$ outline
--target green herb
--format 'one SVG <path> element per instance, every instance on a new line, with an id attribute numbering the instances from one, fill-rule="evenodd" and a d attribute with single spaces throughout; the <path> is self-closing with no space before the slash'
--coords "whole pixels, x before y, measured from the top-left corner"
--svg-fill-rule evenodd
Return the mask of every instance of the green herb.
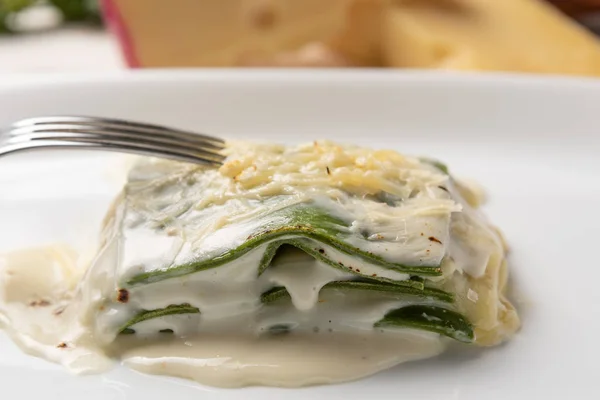
<path id="1" fill-rule="evenodd" d="M 391 311 L 381 320 L 374 324 L 375 327 L 382 328 L 394 327 L 411 328 L 435 332 L 462 342 L 472 342 L 474 337 L 473 328 L 464 316 L 452 310 L 438 306 L 424 305 L 412 305 Z M 418 296 L 424 298 L 431 298 L 449 303 L 453 301 L 452 295 L 437 289 L 427 288 L 422 291 L 418 291 L 411 288 L 378 283 L 347 281 L 337 281 L 324 286 L 322 290 L 338 289 L 343 290 L 366 290 L 384 292 L 402 297 L 407 295 Z M 283 287 L 276 287 L 262 294 L 261 300 L 265 305 L 284 299 L 290 300 L 289 292 Z"/>
<path id="2" fill-rule="evenodd" d="M 28 9 L 41 5 L 47 5 L 56 8 L 62 16 L 64 22 L 77 22 L 81 23 L 85 22 L 98 27 L 102 22 L 100 5 L 98 0 L 0 0 L 0 33 L 16 33 L 10 23 L 11 18 Z"/>
<path id="3" fill-rule="evenodd" d="M 474 334 L 472 325 L 467 320 L 464 316 L 454 311 L 440 307 L 424 305 L 413 305 L 394 310 L 386 314 L 384 318 L 375 324 L 375 327 L 395 327 L 412 328 L 434 332 L 454 339 L 462 342 L 469 343 L 474 340 Z"/>
<path id="4" fill-rule="evenodd" d="M 350 265 L 343 264 L 328 256 L 326 252 L 317 245 L 317 249 L 311 241 L 303 239 L 286 239 L 288 240 L 278 241 L 270 244 L 261 260 L 259 264 L 259 275 L 263 273 L 270 265 L 278 251 L 284 246 L 293 246 L 305 252 L 320 261 L 342 271 L 356 275 L 359 277 L 363 277 L 359 270 Z M 424 281 L 420 278 L 404 280 L 394 280 L 377 276 L 369 278 L 372 280 L 390 283 L 397 285 L 406 286 L 422 289 L 424 288 Z"/>
<path id="5" fill-rule="evenodd" d="M 433 288 L 425 288 L 419 289 L 414 287 L 397 285 L 379 282 L 359 281 L 336 281 L 325 285 L 322 290 L 336 289 L 341 290 L 364 290 L 377 292 L 381 292 L 402 297 L 408 295 L 417 296 L 423 298 L 429 298 L 451 303 L 454 299 L 452 294 Z M 261 302 L 267 304 L 282 299 L 289 299 L 290 295 L 285 287 L 274 287 L 261 295 Z"/>
<path id="6" fill-rule="evenodd" d="M 128 285 L 148 284 L 172 278 L 178 277 L 213 268 L 229 263 L 266 243 L 271 243 L 262 259 L 259 274 L 267 267 L 280 245 L 288 244 L 299 247 L 331 265 L 345 267 L 342 263 L 325 255 L 320 253 L 318 249 L 310 248 L 305 244 L 309 241 L 301 242 L 300 239 L 309 239 L 330 247 L 356 258 L 381 267 L 412 275 L 435 276 L 441 275 L 441 270 L 439 266 L 410 266 L 388 262 L 381 257 L 364 251 L 344 241 L 348 234 L 348 224 L 328 214 L 323 210 L 311 205 L 303 205 L 284 209 L 272 214 L 271 222 L 252 235 L 241 245 L 213 258 L 152 271 L 136 275 L 127 282 Z M 295 238 L 277 240 L 285 236 Z"/>
<path id="7" fill-rule="evenodd" d="M 145 310 L 138 313 L 135 317 L 128 321 L 125 325 L 120 328 L 120 333 L 124 333 L 129 334 L 136 332 L 132 329 L 128 329 L 132 326 L 141 322 L 152 319 L 159 318 L 170 315 L 185 314 L 195 314 L 200 313 L 199 309 L 188 304 L 182 304 L 178 305 L 171 305 L 165 308 L 152 310 Z"/>
<path id="8" fill-rule="evenodd" d="M 287 334 L 291 332 L 291 327 L 287 325 L 283 324 L 278 324 L 272 326 L 268 328 L 269 333 L 273 335 L 282 335 Z"/>
<path id="9" fill-rule="evenodd" d="M 95 22 L 100 20 L 100 8 L 97 0 L 48 0 L 50 4 L 56 7 L 62 14 L 66 21 L 80 21 L 91 20 Z"/>
<path id="10" fill-rule="evenodd" d="M 443 163 L 437 160 L 426 158 L 420 158 L 420 161 L 431 165 L 435 167 L 445 174 L 450 175 L 448 167 Z"/>

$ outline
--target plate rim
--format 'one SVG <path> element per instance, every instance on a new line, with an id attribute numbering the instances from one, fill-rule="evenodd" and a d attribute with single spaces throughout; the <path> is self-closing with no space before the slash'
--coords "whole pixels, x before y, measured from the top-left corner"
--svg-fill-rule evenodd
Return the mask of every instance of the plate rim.
<path id="1" fill-rule="evenodd" d="M 159 68 L 155 69 L 134 69 L 104 72 L 46 73 L 18 73 L 9 75 L 10 79 L 0 81 L 0 90 L 4 90 L 35 85 L 54 86 L 87 83 L 139 83 L 163 81 L 168 82 L 183 82 L 187 81 L 219 83 L 238 83 L 247 82 L 266 83 L 271 82 L 332 84 L 349 83 L 399 83 L 419 85 L 430 84 L 476 84 L 490 87 L 521 86 L 532 88 L 547 87 L 564 88 L 568 87 L 588 91 L 600 90 L 600 77 L 594 77 L 570 75 L 521 73 L 505 72 L 405 69 L 401 70 L 367 68 L 347 69 L 336 68 L 324 69 L 319 68 L 300 70 L 291 69 L 259 68 L 222 69 L 210 68 L 203 69 L 183 68 Z"/>

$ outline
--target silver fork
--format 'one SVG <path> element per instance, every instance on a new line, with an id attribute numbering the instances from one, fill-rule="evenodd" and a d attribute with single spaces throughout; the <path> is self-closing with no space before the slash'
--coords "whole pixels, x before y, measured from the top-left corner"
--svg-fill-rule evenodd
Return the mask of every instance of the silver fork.
<path id="1" fill-rule="evenodd" d="M 222 139 L 168 127 L 124 120 L 82 116 L 45 116 L 20 120 L 4 131 L 0 131 L 0 157 L 17 152 L 45 149 L 76 149 L 99 150 L 130 153 L 214 166 L 220 166 L 225 158 L 221 153 L 225 143 Z"/>

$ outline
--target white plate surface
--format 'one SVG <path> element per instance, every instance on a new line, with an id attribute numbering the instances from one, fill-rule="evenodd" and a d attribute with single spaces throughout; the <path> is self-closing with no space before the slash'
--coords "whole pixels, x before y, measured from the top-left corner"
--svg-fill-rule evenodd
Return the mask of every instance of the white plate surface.
<path id="1" fill-rule="evenodd" d="M 120 367 L 102 376 L 73 377 L 56 365 L 23 354 L 0 332 L 0 398 L 55 400 L 163 399 L 264 399 L 268 396 L 290 399 L 487 399 L 600 399 L 598 358 L 600 354 L 600 265 L 598 260 L 600 209 L 600 83 L 592 80 L 418 73 L 344 72 L 169 72 L 110 75 L 18 79 L 0 84 L 0 127 L 22 117 L 44 114 L 86 114 L 131 118 L 179 126 L 234 138 L 252 138 L 295 142 L 326 138 L 436 157 L 448 163 L 454 175 L 477 180 L 488 188 L 489 200 L 486 209 L 492 220 L 503 229 L 512 248 L 511 265 L 517 304 L 523 319 L 523 330 L 509 343 L 496 349 L 446 355 L 431 360 L 407 364 L 364 380 L 348 384 L 292 390 L 257 388 L 226 390 L 204 387 L 188 381 L 143 375 Z M 120 159 L 107 154 L 62 152 L 16 156 L 0 160 L 0 251 L 64 241 L 80 248 L 94 239 L 107 204 L 121 184 L 106 168 Z"/>

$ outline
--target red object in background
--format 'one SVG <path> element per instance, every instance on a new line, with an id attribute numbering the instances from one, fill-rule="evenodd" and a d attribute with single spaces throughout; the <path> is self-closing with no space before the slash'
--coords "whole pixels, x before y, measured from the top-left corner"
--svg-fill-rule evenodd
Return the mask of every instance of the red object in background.
<path id="1" fill-rule="evenodd" d="M 105 22 L 111 30 L 116 36 L 119 42 L 120 48 L 126 63 L 131 68 L 137 68 L 141 66 L 136 56 L 133 43 L 127 27 L 120 14 L 118 7 L 113 0 L 100 0 L 100 5 L 102 9 Z"/>

